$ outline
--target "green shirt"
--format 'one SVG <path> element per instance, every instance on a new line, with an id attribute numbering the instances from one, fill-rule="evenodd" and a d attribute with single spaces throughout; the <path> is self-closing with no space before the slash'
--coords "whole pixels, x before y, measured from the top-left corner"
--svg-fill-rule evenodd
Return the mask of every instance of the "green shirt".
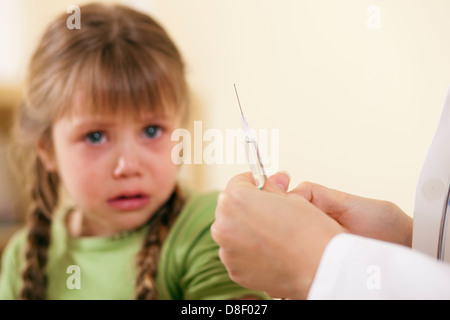
<path id="1" fill-rule="evenodd" d="M 135 295 L 135 287 L 136 269 L 135 260 L 147 231 L 146 227 L 108 237 L 89 237 L 73 238 L 68 235 L 63 221 L 67 208 L 61 212 L 57 212 L 51 227 L 51 244 L 49 250 L 47 295 L 49 299 L 133 299 Z M 268 298 L 263 293 L 246 289 L 232 282 L 218 256 L 218 245 L 211 239 L 210 226 L 214 219 L 214 212 L 218 194 L 210 193 L 205 195 L 195 195 L 191 196 L 171 229 L 163 245 L 159 262 L 156 283 L 160 299 L 235 299 L 248 295 Z M 26 242 L 26 230 L 20 230 L 9 242 L 3 256 L 0 280 L 0 299 L 17 299 L 21 286 L 21 271 L 24 265 L 24 250 Z"/>

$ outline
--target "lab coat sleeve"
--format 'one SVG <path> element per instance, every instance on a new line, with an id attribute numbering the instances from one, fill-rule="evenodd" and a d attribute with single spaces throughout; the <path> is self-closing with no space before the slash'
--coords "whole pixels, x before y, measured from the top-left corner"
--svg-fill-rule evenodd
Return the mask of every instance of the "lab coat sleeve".
<path id="1" fill-rule="evenodd" d="M 307 299 L 450 299 L 450 265 L 406 247 L 390 243 L 348 234 L 341 234 L 334 237 L 326 248 L 321 260 Z"/>

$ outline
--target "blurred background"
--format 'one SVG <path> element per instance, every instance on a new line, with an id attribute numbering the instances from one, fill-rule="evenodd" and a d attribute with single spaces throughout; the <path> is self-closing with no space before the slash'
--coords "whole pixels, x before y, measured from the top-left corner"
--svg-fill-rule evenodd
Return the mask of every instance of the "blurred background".
<path id="1" fill-rule="evenodd" d="M 240 128 L 240 115 L 233 86 L 236 82 L 247 119 L 254 128 L 268 131 L 267 147 L 276 152 L 269 154 L 272 165 L 276 157 L 277 166 L 271 166 L 269 174 L 279 170 L 290 171 L 293 186 L 307 180 L 359 195 L 393 201 L 409 214 L 413 216 L 415 189 L 421 167 L 435 130 L 450 81 L 450 2 L 446 0 L 243 0 L 124 0 L 120 1 L 99 1 L 109 3 L 120 2 L 149 13 L 163 24 L 180 48 L 187 64 L 187 75 L 193 96 L 193 120 L 202 121 L 202 130 L 215 129 L 225 137 L 226 130 Z M 16 186 L 7 165 L 6 152 L 11 115 L 20 98 L 28 61 L 47 24 L 57 15 L 65 12 L 70 5 L 80 5 L 90 1 L 60 0 L 0 0 L 0 243 L 4 243 L 21 222 L 20 186 Z M 237 163 L 208 164 L 204 162 L 197 164 L 184 164 L 182 174 L 184 182 L 204 191 L 224 188 L 231 176 L 248 170 L 248 165 Z M 270 130 L 277 130 L 279 136 L 271 142 Z M 200 135 L 196 141 L 203 141 L 203 151 L 209 142 Z"/>

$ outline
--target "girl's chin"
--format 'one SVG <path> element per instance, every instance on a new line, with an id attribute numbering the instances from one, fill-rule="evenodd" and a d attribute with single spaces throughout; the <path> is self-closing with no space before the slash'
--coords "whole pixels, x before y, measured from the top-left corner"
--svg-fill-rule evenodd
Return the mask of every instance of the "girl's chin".
<path id="1" fill-rule="evenodd" d="M 69 232 L 72 236 L 79 237 L 112 236 L 120 233 L 134 230 L 139 228 L 145 224 L 150 218 L 155 209 L 147 207 L 144 207 L 140 210 L 111 210 L 111 208 L 107 209 L 103 214 L 94 213 L 77 215 L 72 214 L 68 221 Z"/>
<path id="2" fill-rule="evenodd" d="M 101 236 L 113 236 L 122 233 L 132 231 L 138 229 L 144 225 L 148 221 L 149 217 L 145 217 L 140 214 L 139 216 L 117 217 L 113 220 L 110 220 L 108 226 L 105 226 L 105 228 L 99 228 L 95 230 L 91 229 L 92 230 L 85 230 L 92 235 Z"/>

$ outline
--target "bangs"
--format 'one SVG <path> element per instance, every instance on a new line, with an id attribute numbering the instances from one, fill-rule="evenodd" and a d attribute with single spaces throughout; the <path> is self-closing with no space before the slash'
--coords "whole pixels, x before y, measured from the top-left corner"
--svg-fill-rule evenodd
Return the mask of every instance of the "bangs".
<path id="1" fill-rule="evenodd" d="M 184 82 L 179 80 L 184 76 L 180 74 L 175 74 L 177 68 L 171 68 L 166 64 L 174 62 L 166 59 L 159 53 L 148 48 L 144 50 L 135 48 L 132 44 L 125 45 L 112 42 L 106 45 L 101 49 L 86 54 L 73 68 L 64 91 L 71 96 L 63 97 L 65 107 L 60 109 L 64 113 L 73 112 L 74 96 L 80 94 L 82 98 L 82 106 L 85 111 L 98 115 L 109 114 L 116 116 L 132 116 L 138 118 L 144 114 L 153 114 L 163 116 L 178 114 L 183 119 L 186 107 Z"/>

